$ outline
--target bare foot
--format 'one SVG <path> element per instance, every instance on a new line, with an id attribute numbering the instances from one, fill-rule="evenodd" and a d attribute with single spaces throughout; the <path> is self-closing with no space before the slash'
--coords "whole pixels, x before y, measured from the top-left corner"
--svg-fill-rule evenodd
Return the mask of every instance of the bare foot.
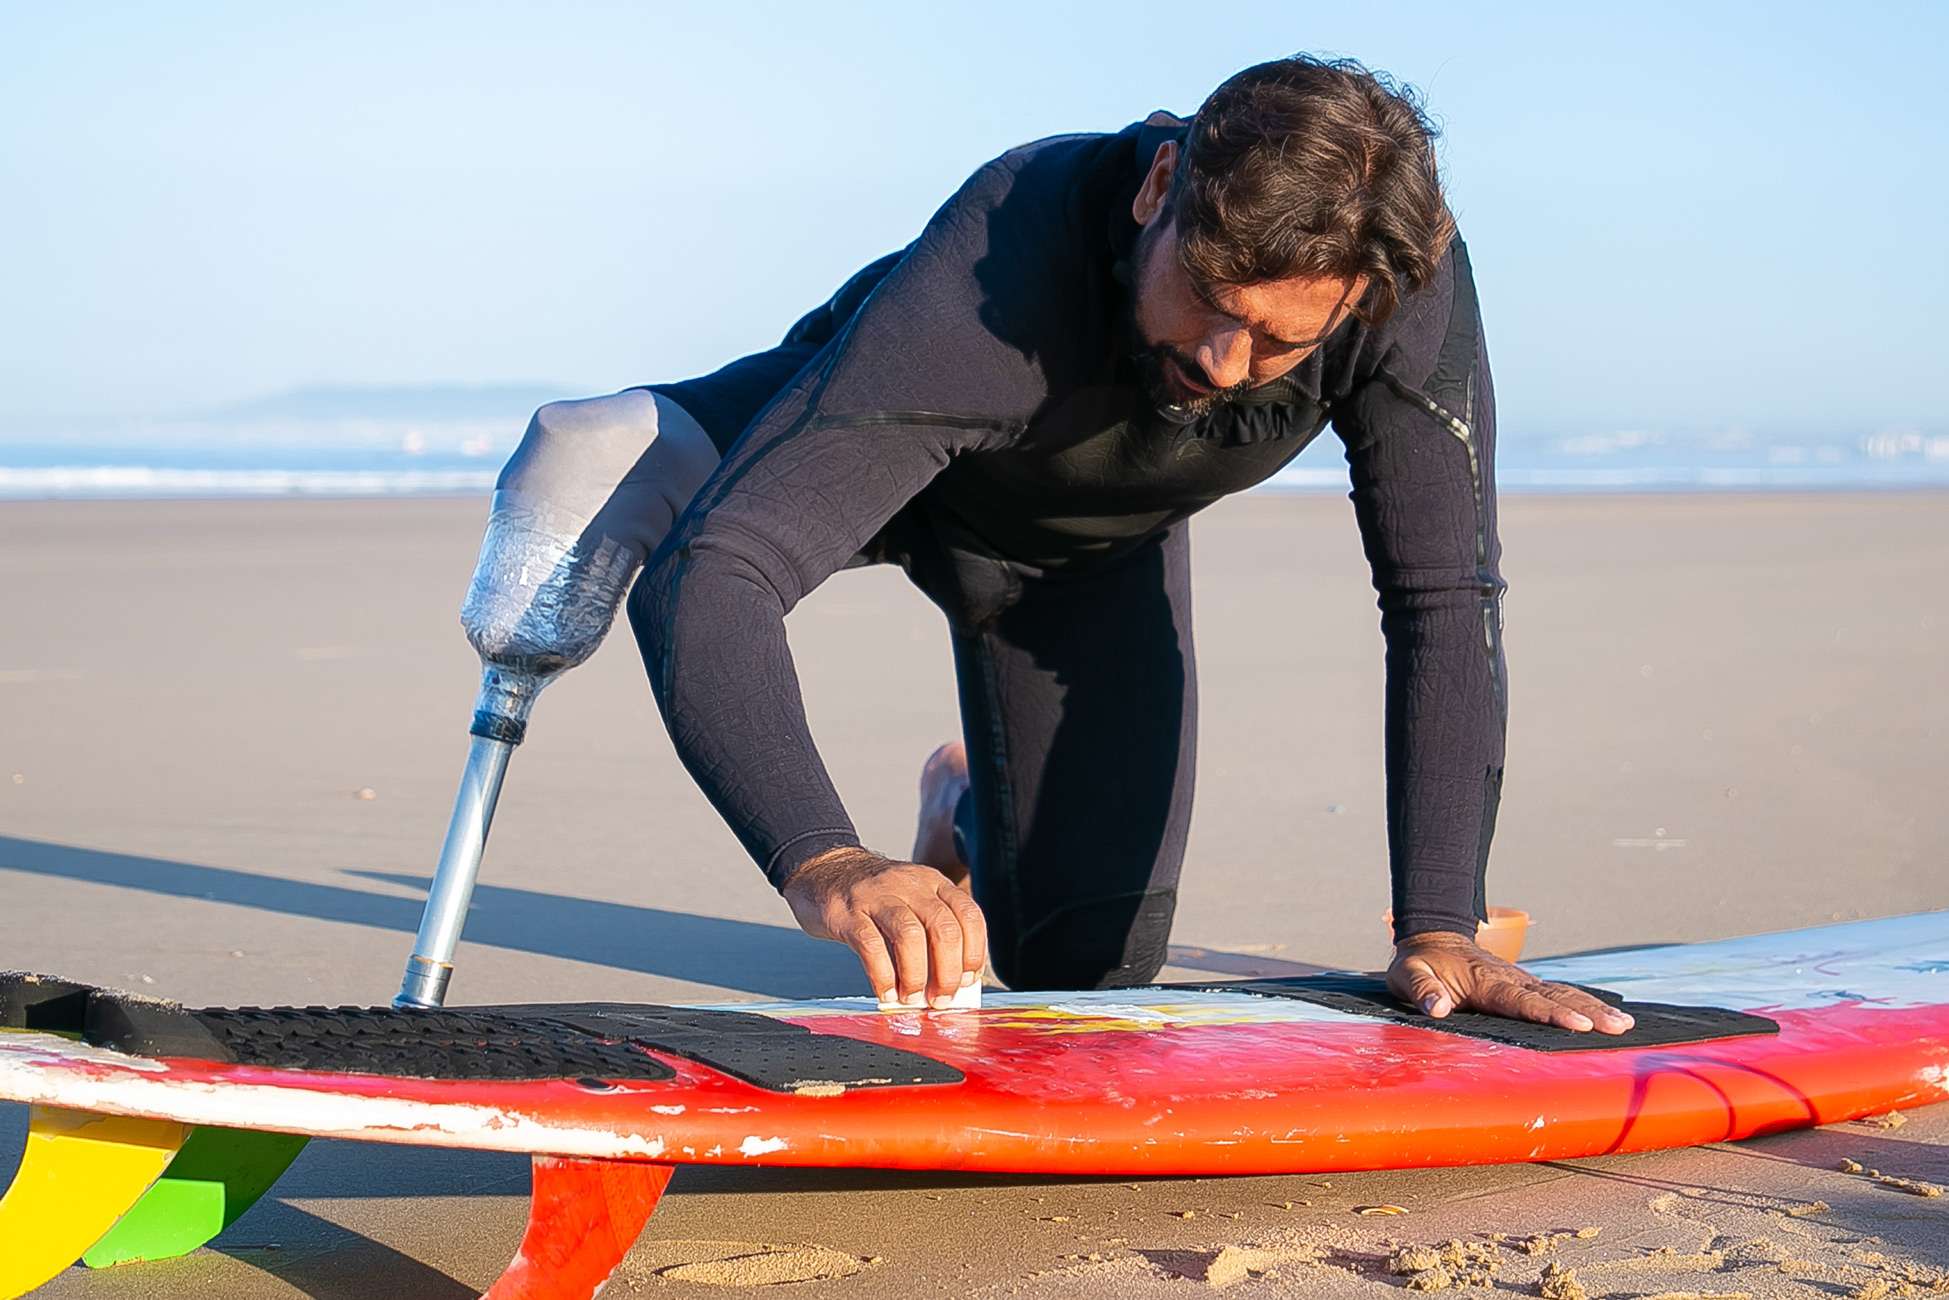
<path id="1" fill-rule="evenodd" d="M 959 799 L 969 786 L 968 763 L 964 745 L 959 741 L 941 745 L 924 762 L 919 782 L 919 813 L 915 844 L 911 861 L 936 868 L 959 886 L 966 887 L 970 870 L 955 851 L 953 832 L 953 814 Z"/>

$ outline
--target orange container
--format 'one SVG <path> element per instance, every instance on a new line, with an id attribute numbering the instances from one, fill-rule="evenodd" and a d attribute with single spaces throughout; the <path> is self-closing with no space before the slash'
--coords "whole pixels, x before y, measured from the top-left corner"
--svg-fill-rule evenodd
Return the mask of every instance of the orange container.
<path id="1" fill-rule="evenodd" d="M 1479 924 L 1476 937 L 1477 944 L 1491 954 L 1511 962 L 1518 961 L 1531 920 L 1530 914 L 1520 909 L 1505 907 L 1489 907 L 1487 920 Z M 1391 931 L 1393 915 L 1391 909 L 1383 912 L 1382 921 Z"/>

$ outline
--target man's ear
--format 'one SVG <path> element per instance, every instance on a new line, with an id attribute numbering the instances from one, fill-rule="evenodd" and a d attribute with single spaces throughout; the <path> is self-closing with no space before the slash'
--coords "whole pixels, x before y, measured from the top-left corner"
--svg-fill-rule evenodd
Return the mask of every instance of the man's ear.
<path id="1" fill-rule="evenodd" d="M 1176 166 L 1179 160 L 1179 144 L 1174 140 L 1165 140 L 1157 149 L 1150 168 L 1133 201 L 1132 216 L 1141 225 L 1148 226 L 1163 212 Z"/>

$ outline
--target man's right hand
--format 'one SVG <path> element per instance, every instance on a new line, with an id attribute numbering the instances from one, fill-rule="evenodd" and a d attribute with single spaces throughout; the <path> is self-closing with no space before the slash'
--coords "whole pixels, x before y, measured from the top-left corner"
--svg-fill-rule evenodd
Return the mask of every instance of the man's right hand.
<path id="1" fill-rule="evenodd" d="M 790 875 L 782 892 L 801 928 L 812 937 L 845 943 L 858 955 L 872 987 L 883 1002 L 946 1009 L 955 991 L 978 980 L 986 959 L 986 927 L 980 910 L 970 895 L 933 867 L 886 858 L 859 847 L 840 847 L 809 859 Z"/>

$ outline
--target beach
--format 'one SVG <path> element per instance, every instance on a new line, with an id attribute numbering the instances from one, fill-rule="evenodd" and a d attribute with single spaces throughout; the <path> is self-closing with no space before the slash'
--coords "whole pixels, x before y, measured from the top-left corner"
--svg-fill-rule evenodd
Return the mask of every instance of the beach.
<path id="1" fill-rule="evenodd" d="M 479 499 L 55 501 L 0 506 L 0 963 L 202 1004 L 383 1003 L 395 991 L 460 771 L 478 669 L 456 619 L 486 511 Z M 1705 939 L 1949 907 L 1944 747 L 1949 738 L 1949 491 L 1508 495 L 1500 503 L 1511 727 L 1488 901 L 1533 913 L 1528 955 Z M 1837 1295 L 1949 1273 L 1949 1198 L 1916 1198 L 1838 1171 L 1844 1157 L 1908 1178 L 1949 1182 L 1949 1104 L 1912 1112 L 1898 1128 L 1859 1122 L 1686 1151 L 1545 1164 L 1344 1176 L 1087 1182 L 862 1172 L 684 1170 L 607 1295 L 722 1295 L 771 1282 L 803 1295 L 1377 1295 L 1402 1284 L 1385 1263 L 1398 1246 L 1501 1233 L 1499 1282 L 1532 1294 L 1551 1259 L 1575 1265 L 1590 1295 Z M 1168 978 L 1281 972 L 1291 963 L 1374 969 L 1387 961 L 1379 618 L 1348 501 L 1334 494 L 1257 493 L 1204 513 L 1192 531 L 1201 714 L 1199 790 Z M 454 982 L 453 1000 L 714 1002 L 864 993 L 850 954 L 806 938 L 673 757 L 626 627 L 541 699 L 503 796 Z M 57 1278 L 47 1296 L 464 1296 L 493 1279 L 520 1235 L 528 1173 L 520 1158 L 319 1141 L 263 1203 L 209 1248 L 178 1262 Z M 919 762 L 958 731 L 945 626 L 896 569 L 841 572 L 789 617 L 814 734 L 867 844 L 897 854 L 910 847 Z M 0 1168 L 14 1160 L 24 1119 L 0 1106 Z"/>

